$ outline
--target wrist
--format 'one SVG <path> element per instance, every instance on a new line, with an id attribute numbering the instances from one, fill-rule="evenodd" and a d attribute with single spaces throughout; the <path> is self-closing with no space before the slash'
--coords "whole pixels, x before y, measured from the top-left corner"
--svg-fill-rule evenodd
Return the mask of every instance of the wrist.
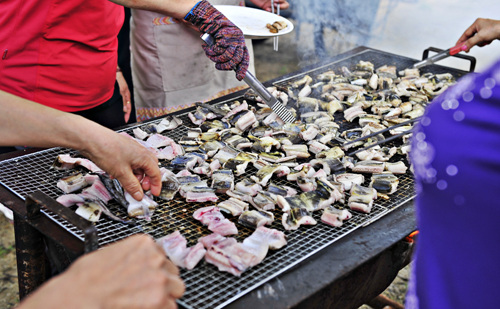
<path id="1" fill-rule="evenodd" d="M 198 1 L 184 17 L 184 20 L 188 21 L 192 19 L 194 16 L 193 12 L 197 6 L 198 6 L 201 1 L 202 0 Z"/>

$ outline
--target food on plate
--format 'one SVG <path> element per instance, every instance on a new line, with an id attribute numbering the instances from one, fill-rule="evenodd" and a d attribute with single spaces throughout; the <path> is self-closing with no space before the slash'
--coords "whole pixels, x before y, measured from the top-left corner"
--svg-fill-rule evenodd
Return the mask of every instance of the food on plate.
<path id="1" fill-rule="evenodd" d="M 266 26 L 272 34 L 273 33 L 278 33 L 279 31 L 284 29 L 288 27 L 287 26 L 286 22 L 282 21 L 276 21 L 272 23 L 273 24 L 267 23 Z"/>

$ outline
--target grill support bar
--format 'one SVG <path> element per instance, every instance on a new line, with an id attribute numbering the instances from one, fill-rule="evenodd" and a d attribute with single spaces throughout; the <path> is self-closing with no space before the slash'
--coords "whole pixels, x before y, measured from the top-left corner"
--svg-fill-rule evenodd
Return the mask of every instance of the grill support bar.
<path id="1" fill-rule="evenodd" d="M 45 247 L 42 233 L 33 227 L 22 217 L 15 213 L 14 214 L 14 223 L 16 250 L 16 255 L 18 275 L 19 296 L 21 300 L 33 291 L 50 277 L 49 274 L 48 260 L 45 251 Z"/>
<path id="2" fill-rule="evenodd" d="M 35 192 L 26 198 L 23 214 L 14 211 L 14 222 L 18 276 L 19 294 L 21 300 L 47 280 L 54 274 L 61 272 L 75 259 L 82 254 L 97 250 L 98 244 L 97 229 L 93 224 L 83 219 L 42 192 Z M 68 250 L 63 244 L 68 241 L 66 233 L 62 233 L 51 224 L 46 223 L 48 218 L 40 211 L 41 205 L 60 216 L 82 230 L 85 236 L 85 240 L 83 244 L 83 250 Z M 47 251 L 51 253 L 51 257 L 47 257 Z"/>

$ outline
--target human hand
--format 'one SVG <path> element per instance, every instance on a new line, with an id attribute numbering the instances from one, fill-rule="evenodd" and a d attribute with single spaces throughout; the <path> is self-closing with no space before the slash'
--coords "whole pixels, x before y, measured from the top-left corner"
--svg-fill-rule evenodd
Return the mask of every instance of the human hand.
<path id="1" fill-rule="evenodd" d="M 185 288 L 176 266 L 166 258 L 164 251 L 148 235 L 134 235 L 92 253 L 83 256 L 76 260 L 65 272 L 49 281 L 25 299 L 18 308 L 38 308 L 42 305 L 47 308 L 107 308 L 111 309 L 120 308 L 132 309 L 139 308 L 151 309 L 156 308 L 177 308 L 175 300 L 183 295 Z"/>
<path id="2" fill-rule="evenodd" d="M 200 2 L 186 15 L 185 20 L 191 23 L 195 26 L 202 32 L 211 34 L 215 40 L 214 44 L 210 46 L 203 44 L 203 48 L 208 58 L 215 62 L 217 70 L 235 70 L 237 79 L 241 80 L 245 77 L 249 62 L 249 56 L 242 31 L 237 27 L 207 1 L 205 0 Z"/>
<path id="3" fill-rule="evenodd" d="M 99 138 L 92 141 L 81 150 L 82 153 L 110 175 L 119 180 L 123 188 L 133 196 L 137 200 L 141 200 L 143 196 L 143 190 L 147 191 L 150 190 L 152 194 L 158 196 L 161 190 L 161 175 L 158 165 L 158 160 L 155 155 L 130 137 L 122 135 L 110 130 L 106 130 L 100 133 Z"/>
<path id="4" fill-rule="evenodd" d="M 131 102 L 131 96 L 129 88 L 127 83 L 121 71 L 117 71 L 116 74 L 116 79 L 119 85 L 120 93 L 122 97 L 123 103 L 123 107 L 124 117 L 125 123 L 128 123 L 132 109 Z"/>
<path id="5" fill-rule="evenodd" d="M 252 3 L 258 7 L 265 10 L 270 12 L 272 11 L 271 6 L 271 0 L 251 0 Z M 288 1 L 284 0 L 273 0 L 275 8 L 276 10 L 277 5 L 280 5 L 280 9 L 284 10 L 289 8 L 289 4 Z"/>
<path id="6" fill-rule="evenodd" d="M 469 52 L 472 47 L 476 45 L 481 47 L 489 44 L 496 39 L 500 39 L 500 20 L 486 19 L 482 18 L 478 18 L 462 35 L 458 40 L 456 45 L 460 44 L 465 45 L 464 51 Z"/>

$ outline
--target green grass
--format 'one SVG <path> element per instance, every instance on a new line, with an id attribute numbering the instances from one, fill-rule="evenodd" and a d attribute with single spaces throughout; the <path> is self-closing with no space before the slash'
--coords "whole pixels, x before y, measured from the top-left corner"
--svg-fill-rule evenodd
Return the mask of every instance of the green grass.
<path id="1" fill-rule="evenodd" d="M 3 257 L 16 249 L 15 248 L 13 245 L 6 247 L 5 247 L 2 245 L 0 245 L 0 258 Z"/>

